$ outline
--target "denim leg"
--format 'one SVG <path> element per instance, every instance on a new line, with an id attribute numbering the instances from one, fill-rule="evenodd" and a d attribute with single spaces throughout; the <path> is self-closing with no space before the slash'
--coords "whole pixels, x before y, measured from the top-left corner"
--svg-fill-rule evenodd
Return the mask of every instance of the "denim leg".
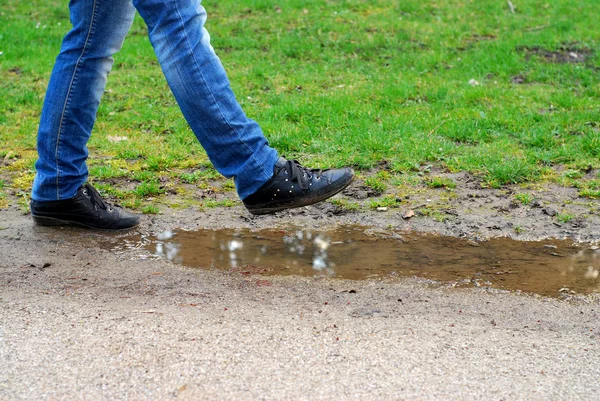
<path id="1" fill-rule="evenodd" d="M 257 123 L 247 117 L 236 100 L 223 67 L 210 44 L 210 37 L 204 26 L 206 19 L 206 13 L 199 0 L 133 0 L 134 5 L 148 26 L 150 39 L 169 85 L 187 121 L 217 170 L 226 177 L 234 177 L 239 197 L 243 199 L 252 194 L 271 178 L 278 155 L 275 149 L 271 148 Z"/>
<path id="2" fill-rule="evenodd" d="M 71 0 L 69 5 L 72 28 L 63 41 L 60 53 L 57 58 L 52 72 L 45 99 L 38 134 L 38 150 L 39 158 L 36 164 L 37 173 L 33 184 L 32 199 L 39 201 L 52 201 L 72 198 L 78 189 L 87 179 L 88 173 L 86 163 L 88 154 L 86 145 L 93 127 L 99 102 L 104 91 L 107 77 L 113 63 L 112 55 L 119 50 L 134 18 L 135 10 L 130 0 Z"/>

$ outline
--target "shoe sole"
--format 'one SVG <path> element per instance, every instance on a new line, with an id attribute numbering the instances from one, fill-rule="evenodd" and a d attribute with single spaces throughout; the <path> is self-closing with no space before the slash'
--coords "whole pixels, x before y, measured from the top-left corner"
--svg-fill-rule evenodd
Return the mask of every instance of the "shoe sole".
<path id="1" fill-rule="evenodd" d="M 308 206 L 315 204 L 334 196 L 348 187 L 354 179 L 355 175 L 354 172 L 348 182 L 334 192 L 325 194 L 316 198 L 312 198 L 304 203 L 291 205 L 281 204 L 276 206 L 247 209 L 252 215 L 261 215 L 270 214 L 285 210 Z"/>
<path id="2" fill-rule="evenodd" d="M 41 226 L 55 227 L 60 226 L 75 226 L 90 229 L 105 231 L 116 231 L 127 230 L 138 226 L 139 222 L 133 226 L 121 228 L 113 228 L 115 229 L 107 228 L 100 228 L 88 225 L 78 222 L 69 220 L 65 220 L 56 218 L 39 216 L 32 215 L 33 220 L 36 225 Z"/>

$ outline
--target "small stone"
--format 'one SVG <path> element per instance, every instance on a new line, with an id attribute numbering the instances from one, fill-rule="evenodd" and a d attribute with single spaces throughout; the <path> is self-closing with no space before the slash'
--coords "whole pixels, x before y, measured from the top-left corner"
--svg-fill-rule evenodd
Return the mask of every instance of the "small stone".
<path id="1" fill-rule="evenodd" d="M 126 141 L 128 141 L 128 137 L 124 136 L 112 136 L 110 135 L 106 138 L 112 143 L 116 143 Z"/>
<path id="2" fill-rule="evenodd" d="M 402 218 L 406 220 L 407 219 L 409 219 L 415 216 L 415 212 L 412 210 L 408 210 L 402 214 Z"/>
<path id="3" fill-rule="evenodd" d="M 543 213 L 549 216 L 554 216 L 558 214 L 558 211 L 555 209 L 551 207 L 545 207 L 547 208 L 543 208 L 542 211 Z"/>

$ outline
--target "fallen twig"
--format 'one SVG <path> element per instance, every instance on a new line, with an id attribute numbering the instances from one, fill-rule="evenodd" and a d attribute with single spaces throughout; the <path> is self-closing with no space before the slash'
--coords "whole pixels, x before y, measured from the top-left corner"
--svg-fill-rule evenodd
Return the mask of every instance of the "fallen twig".
<path id="1" fill-rule="evenodd" d="M 431 130 L 428 134 L 429 135 L 433 134 L 436 130 L 446 122 L 446 120 L 443 121 Z"/>
<path id="2" fill-rule="evenodd" d="M 515 11 L 515 7 L 511 1 L 507 1 L 507 3 L 512 14 L 513 13 L 514 15 Z"/>
<path id="3" fill-rule="evenodd" d="M 539 31 L 547 28 L 553 25 L 551 24 L 544 24 L 546 25 L 542 25 L 526 29 L 525 30 L 526 32 L 530 32 Z"/>

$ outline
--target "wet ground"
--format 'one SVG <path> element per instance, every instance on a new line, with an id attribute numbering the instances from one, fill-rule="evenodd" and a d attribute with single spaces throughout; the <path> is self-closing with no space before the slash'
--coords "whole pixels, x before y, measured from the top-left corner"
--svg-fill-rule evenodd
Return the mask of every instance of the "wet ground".
<path id="1" fill-rule="evenodd" d="M 0 399 L 203 399 L 226 400 L 255 399 L 310 400 L 367 399 L 593 399 L 600 390 L 600 297 L 597 292 L 597 229 L 589 225 L 579 233 L 587 241 L 544 239 L 528 242 L 483 237 L 476 229 L 467 235 L 442 237 L 454 224 L 402 219 L 397 212 L 329 215 L 326 206 L 255 219 L 239 208 L 201 212 L 185 210 L 145 219 L 139 229 L 123 233 L 92 233 L 86 230 L 33 227 L 30 217 L 14 209 L 0 211 Z M 418 232 L 406 225 L 426 227 Z"/>
<path id="2" fill-rule="evenodd" d="M 120 239 L 117 244 L 110 242 L 104 247 L 117 251 L 144 249 L 149 254 L 139 254 L 139 258 L 158 257 L 194 268 L 215 269 L 247 275 L 294 275 L 310 277 L 326 277 L 356 280 L 379 279 L 391 280 L 404 277 L 416 277 L 429 280 L 431 284 L 459 287 L 489 287 L 556 297 L 575 294 L 600 293 L 600 249 L 596 244 L 579 243 L 569 240 L 518 241 L 502 237 L 478 242 L 470 240 L 432 234 L 406 233 L 356 226 L 342 226 L 335 229 L 325 231 L 288 228 L 258 230 L 232 229 L 166 230 L 155 235 L 142 234 Z"/>

